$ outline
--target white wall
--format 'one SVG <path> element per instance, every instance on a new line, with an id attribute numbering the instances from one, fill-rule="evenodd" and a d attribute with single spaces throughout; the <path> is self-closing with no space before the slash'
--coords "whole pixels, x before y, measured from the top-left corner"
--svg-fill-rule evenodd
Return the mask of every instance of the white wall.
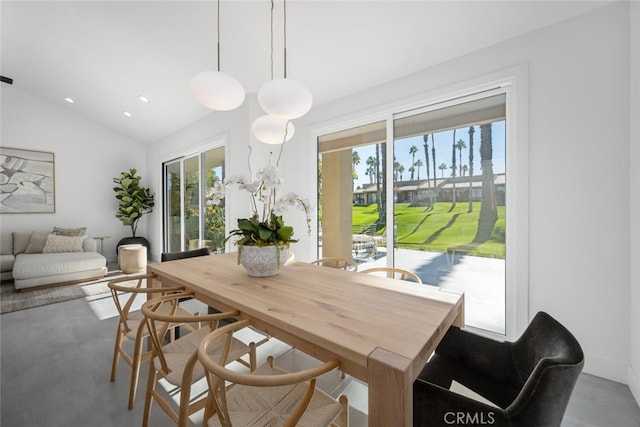
<path id="1" fill-rule="evenodd" d="M 84 118 L 66 109 L 32 96 L 18 87 L 2 84 L 1 91 L 2 113 L 1 146 L 52 152 L 55 156 L 55 182 L 56 212 L 35 214 L 1 214 L 0 230 L 3 238 L 13 231 L 50 230 L 55 226 L 64 227 L 86 226 L 89 236 L 107 235 L 112 237 L 104 241 L 104 253 L 112 262 L 116 258 L 115 247 L 120 238 L 129 236 L 131 230 L 114 217 L 118 204 L 114 194 L 112 178 L 120 176 L 121 171 L 136 167 L 145 184 L 146 166 L 146 146 L 123 136 Z M 138 232 L 146 230 L 142 222 Z"/>
<path id="2" fill-rule="evenodd" d="M 628 160 L 629 122 L 629 5 L 623 3 L 603 8 L 571 20 L 514 39 L 348 98 L 342 102 L 315 109 L 312 118 L 318 122 L 349 115 L 354 112 L 451 85 L 494 71 L 522 64 L 528 65 L 529 87 L 529 319 L 540 309 L 547 311 L 572 330 L 581 343 L 586 354 L 585 371 L 621 382 L 627 382 L 630 349 L 629 270 L 629 164 Z"/>
<path id="3" fill-rule="evenodd" d="M 204 147 L 222 139 L 227 141 L 225 158 L 226 162 L 227 174 L 241 174 L 246 164 L 247 142 L 249 138 L 248 115 L 248 102 L 238 109 L 228 112 L 221 112 L 210 114 L 184 128 L 157 141 L 149 151 L 148 158 L 150 186 L 158 195 L 162 194 L 163 188 L 162 163 L 182 156 L 187 153 L 200 151 Z M 163 228 L 161 209 L 157 209 L 148 218 L 148 232 L 152 247 L 152 258 L 158 261 L 163 250 L 162 244 Z M 243 211 L 241 203 L 231 203 L 227 200 L 228 219 L 246 215 Z"/>
<path id="4" fill-rule="evenodd" d="M 547 311 L 568 327 L 578 338 L 586 354 L 585 372 L 626 383 L 629 379 L 630 345 L 630 225 L 629 104 L 629 3 L 618 3 L 553 26 L 519 37 L 327 105 L 314 107 L 308 115 L 295 121 L 297 134 L 286 150 L 282 168 L 287 191 L 303 192 L 315 201 L 316 177 L 315 141 L 309 135 L 319 125 L 362 115 L 399 103 L 408 98 L 414 99 L 483 75 L 524 64 L 528 67 L 529 85 L 529 193 L 518 196 L 529 198 L 529 319 L 539 310 Z M 232 132 L 230 174 L 244 173 L 244 155 L 238 160 L 237 140 L 244 144 L 254 112 L 250 102 L 248 111 L 240 112 L 227 124 L 220 113 L 215 113 L 162 141 L 158 147 L 161 152 L 227 132 Z M 314 256 L 313 240 L 304 237 L 304 224 L 295 224 L 301 241 L 293 248 L 298 259 L 307 260 Z M 246 202 L 242 197 L 230 202 L 237 215 L 246 215 Z M 634 325 L 633 356 L 636 375 L 638 371 L 638 329 Z M 635 312 L 638 308 L 638 272 L 634 271 Z M 149 156 L 149 166 L 158 177 L 157 155 Z M 639 212 L 636 195 L 633 204 L 634 218 Z M 637 174 L 633 185 L 637 192 Z"/>
<path id="5" fill-rule="evenodd" d="M 637 401 L 640 402 L 640 267 L 635 262 L 640 259 L 640 202 L 640 54 L 640 2 L 631 2 L 631 19 L 630 56 L 631 60 L 630 75 L 631 97 L 630 120 L 630 164 L 631 176 L 630 183 L 631 187 L 630 194 L 631 211 L 630 218 L 630 235 L 631 239 L 630 258 L 630 279 L 631 293 L 630 304 L 631 348 L 628 381 L 629 386 Z"/>
<path id="6" fill-rule="evenodd" d="M 472 79 L 480 75 L 522 64 L 529 66 L 529 195 L 529 238 L 529 318 L 540 309 L 550 312 L 574 332 L 586 352 L 585 371 L 621 382 L 628 382 L 637 399 L 640 395 L 640 272 L 635 264 L 640 254 L 640 227 L 636 220 L 640 215 L 639 128 L 639 6 L 637 2 L 614 4 L 565 22 L 517 38 L 369 90 L 328 105 L 316 107 L 306 117 L 295 121 L 296 135 L 286 148 L 282 168 L 286 190 L 303 193 L 315 201 L 316 161 L 310 132 L 321 123 L 355 116 Z M 246 174 L 246 159 L 250 122 L 259 114 L 252 96 L 242 109 L 228 113 L 213 113 L 148 147 L 111 131 L 62 108 L 32 96 L 15 86 L 2 85 L 2 146 L 55 152 L 56 164 L 56 214 L 1 214 L 1 233 L 62 226 L 87 226 L 91 235 L 112 235 L 105 243 L 105 252 L 113 260 L 117 241 L 129 233 L 114 216 L 117 205 L 112 189 L 112 178 L 134 166 L 143 177 L 143 183 L 159 195 L 161 190 L 160 162 L 172 154 L 223 136 L 228 138 L 228 174 Z M 146 234 L 153 246 L 152 255 L 157 258 L 161 247 L 160 206 L 140 225 L 139 234 Z M 295 220 L 293 224 L 301 240 L 295 247 L 296 257 L 305 260 L 314 256 L 315 248 L 304 232 L 304 220 Z M 237 196 L 228 200 L 232 224 L 248 211 L 246 197 Z M 256 150 L 264 155 L 269 149 L 262 146 Z"/>
<path id="7" fill-rule="evenodd" d="M 267 165 L 270 152 L 274 163 L 281 146 L 265 144 L 255 139 L 250 132 L 251 123 L 263 113 L 258 105 L 255 94 L 249 94 L 242 107 L 230 112 L 214 112 L 184 128 L 154 143 L 148 154 L 148 167 L 155 172 L 149 174 L 152 184 L 151 188 L 160 195 L 162 191 L 162 162 L 173 159 L 224 138 L 227 142 L 226 161 L 226 176 L 237 175 L 249 176 L 248 164 L 249 144 L 252 148 L 251 162 L 254 180 L 257 170 Z M 304 185 L 307 181 L 306 172 L 316 169 L 308 149 L 294 154 L 295 146 L 301 144 L 304 133 L 296 129 L 296 134 L 287 142 L 281 161 L 281 169 L 285 174 L 291 167 L 309 163 L 312 167 L 304 167 L 306 178 L 301 180 Z M 248 193 L 233 188 L 229 190 L 226 198 L 227 214 L 227 232 L 235 227 L 237 218 L 246 217 L 250 214 L 250 207 Z M 157 210 L 149 217 L 148 232 L 152 245 L 152 258 L 158 260 L 162 251 L 162 225 L 161 211 Z M 285 218 L 288 224 L 293 225 L 297 238 L 303 239 L 307 237 L 305 221 L 297 214 Z M 303 194 L 303 188 L 298 184 L 299 178 L 293 174 L 285 183 L 284 191 Z M 309 197 L 315 201 L 315 193 Z M 233 251 L 236 247 L 228 247 Z"/>
<path id="8" fill-rule="evenodd" d="M 630 176 L 629 57 L 630 48 L 629 3 L 617 3 L 573 19 L 505 42 L 327 105 L 315 107 L 305 118 L 296 120 L 296 135 L 286 150 L 282 169 L 288 191 L 303 192 L 315 200 L 316 178 L 315 142 L 310 135 L 314 128 L 327 123 L 359 116 L 399 103 L 408 98 L 415 99 L 484 75 L 523 64 L 528 67 L 529 105 L 529 192 L 518 197 L 529 197 L 529 319 L 539 310 L 547 311 L 567 326 L 582 344 L 586 357 L 585 372 L 626 383 L 637 376 L 640 356 L 638 337 L 638 270 L 631 271 L 629 224 L 639 213 L 637 172 Z M 246 173 L 242 147 L 246 146 L 251 119 L 257 115 L 252 100 L 228 122 L 221 113 L 215 113 L 162 141 L 151 150 L 148 166 L 159 177 L 157 152 L 162 153 L 230 132 L 230 174 Z M 295 245 L 296 256 L 304 260 L 315 255 L 313 239 L 305 237 L 303 224 L 295 224 L 301 241 Z M 247 212 L 246 201 L 241 197 L 230 201 L 233 221 Z M 630 312 L 630 277 L 634 278 L 633 295 L 633 320 Z M 637 167 L 638 149 L 634 144 L 632 162 Z M 638 140 L 637 120 L 634 120 L 634 141 Z M 634 118 L 638 114 L 636 86 Z M 640 237 L 638 226 L 634 225 L 633 236 Z M 630 185 L 633 181 L 634 193 L 630 200 Z M 157 231 L 160 223 L 156 220 L 152 225 Z M 633 338 L 629 320 L 634 321 Z M 635 53 L 634 61 L 636 73 L 638 59 Z M 637 11 L 634 32 L 637 37 Z M 634 259 L 639 249 L 634 245 Z M 159 239 L 158 231 L 150 235 Z"/>

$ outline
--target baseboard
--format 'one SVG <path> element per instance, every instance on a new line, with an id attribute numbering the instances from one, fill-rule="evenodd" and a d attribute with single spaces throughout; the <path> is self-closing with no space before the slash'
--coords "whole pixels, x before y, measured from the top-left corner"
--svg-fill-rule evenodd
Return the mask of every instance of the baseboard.
<path id="1" fill-rule="evenodd" d="M 638 405 L 640 405 L 640 376 L 631 364 L 628 369 L 627 383 Z"/>
<path id="2" fill-rule="evenodd" d="M 618 361 L 592 354 L 585 354 L 585 363 L 584 372 L 593 375 L 613 381 L 625 384 L 628 382 L 628 365 L 625 364 Z"/>

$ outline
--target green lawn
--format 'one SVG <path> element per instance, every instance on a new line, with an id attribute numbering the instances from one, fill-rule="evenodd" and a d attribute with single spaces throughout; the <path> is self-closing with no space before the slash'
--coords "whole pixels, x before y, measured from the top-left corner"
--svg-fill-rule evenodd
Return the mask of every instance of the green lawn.
<path id="1" fill-rule="evenodd" d="M 468 213 L 468 202 L 458 202 L 455 209 L 450 212 L 451 202 L 437 202 L 432 209 L 421 207 L 411 207 L 406 203 L 395 203 L 395 221 L 397 225 L 397 247 L 433 251 L 446 252 L 447 248 L 471 243 L 476 233 L 480 203 L 474 201 L 472 213 Z M 505 258 L 505 206 L 498 206 L 498 220 L 495 225 L 490 240 L 475 247 L 471 253 L 478 256 Z M 377 206 L 373 204 L 368 206 L 353 206 L 353 228 L 372 225 L 377 219 Z M 381 229 L 377 234 L 383 234 L 385 230 Z"/>

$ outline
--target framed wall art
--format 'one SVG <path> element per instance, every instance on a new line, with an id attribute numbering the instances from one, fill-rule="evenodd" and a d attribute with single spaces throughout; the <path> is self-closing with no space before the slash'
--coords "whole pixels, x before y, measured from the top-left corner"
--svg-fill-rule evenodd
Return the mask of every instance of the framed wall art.
<path id="1" fill-rule="evenodd" d="M 54 153 L 5 147 L 0 147 L 0 213 L 55 213 Z"/>

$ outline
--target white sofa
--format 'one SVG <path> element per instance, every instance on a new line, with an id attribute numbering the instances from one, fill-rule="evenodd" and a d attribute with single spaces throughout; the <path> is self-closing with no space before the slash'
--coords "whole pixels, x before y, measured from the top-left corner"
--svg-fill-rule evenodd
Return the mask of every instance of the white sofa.
<path id="1" fill-rule="evenodd" d="M 13 278 L 15 288 L 22 291 L 43 287 L 73 283 L 103 277 L 107 274 L 106 258 L 97 252 L 97 245 L 95 240 L 85 235 L 81 236 L 70 236 L 58 235 L 53 232 L 15 232 L 10 235 L 2 235 L 2 254 L 0 258 L 0 263 L 2 271 L 2 280 Z"/>

